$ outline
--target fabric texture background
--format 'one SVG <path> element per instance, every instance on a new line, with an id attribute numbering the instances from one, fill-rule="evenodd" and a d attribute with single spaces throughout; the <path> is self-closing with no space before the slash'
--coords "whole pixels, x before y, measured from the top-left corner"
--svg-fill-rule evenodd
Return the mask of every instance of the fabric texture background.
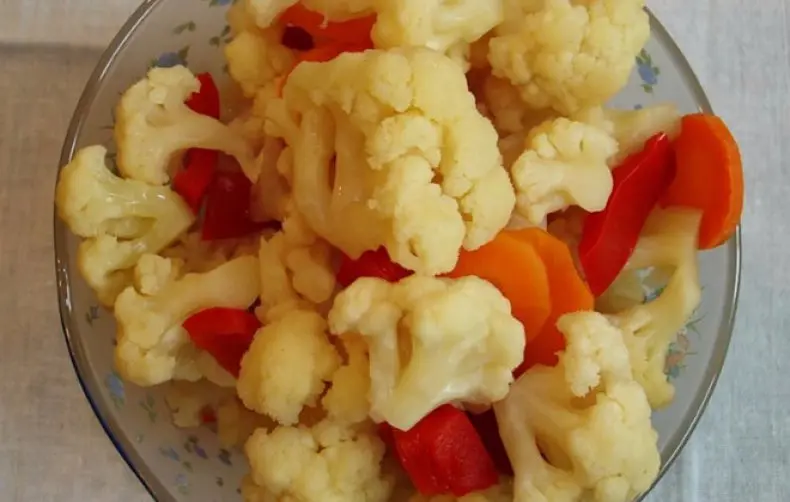
<path id="1" fill-rule="evenodd" d="M 0 0 L 0 333 L 0 499 L 6 502 L 151 501 L 99 426 L 79 388 L 60 333 L 53 268 L 52 201 L 57 159 L 67 124 L 83 86 L 106 43 L 138 3 L 134 0 Z M 788 0 L 663 0 L 650 5 L 677 40 L 701 80 L 717 112 L 725 118 L 741 142 L 745 162 L 747 199 L 743 223 L 744 244 L 742 290 L 736 331 L 724 371 L 710 406 L 686 448 L 648 502 L 746 501 L 783 502 L 790 500 L 790 390 L 786 379 L 790 350 L 789 293 L 790 241 L 790 165 L 790 53 Z"/>

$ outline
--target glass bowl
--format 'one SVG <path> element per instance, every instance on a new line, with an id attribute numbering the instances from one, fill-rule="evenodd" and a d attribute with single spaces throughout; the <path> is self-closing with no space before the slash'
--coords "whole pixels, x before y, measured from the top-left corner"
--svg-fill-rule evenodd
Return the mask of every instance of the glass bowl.
<path id="1" fill-rule="evenodd" d="M 74 368 L 91 407 L 123 458 L 155 499 L 161 502 L 194 500 L 224 502 L 240 500 L 238 488 L 248 466 L 241 452 L 222 449 L 214 432 L 207 428 L 185 430 L 174 427 L 160 388 L 144 389 L 122 382 L 113 369 L 114 320 L 111 314 L 98 307 L 96 298 L 79 276 L 75 261 L 77 240 L 57 218 L 55 224 L 56 270 L 62 326 Z M 227 80 L 222 51 L 230 33 L 223 13 L 233 0 L 148 0 L 138 8 L 106 50 L 84 91 L 70 124 L 59 165 L 67 164 L 77 149 L 90 144 L 105 144 L 112 153 L 112 110 L 120 94 L 154 65 L 167 66 L 183 63 L 195 72 L 209 71 L 221 80 Z M 667 361 L 667 376 L 676 382 L 677 392 L 673 405 L 654 415 L 654 424 L 659 433 L 664 473 L 690 436 L 714 388 L 729 345 L 736 307 L 740 264 L 740 233 L 729 242 L 716 250 L 700 254 L 700 274 L 704 297 L 700 309 L 672 346 Z M 628 86 L 612 102 L 620 108 L 636 108 L 662 102 L 673 102 L 684 112 L 711 111 L 711 107 L 691 68 L 665 29 L 651 15 L 652 37 L 640 56 Z"/>

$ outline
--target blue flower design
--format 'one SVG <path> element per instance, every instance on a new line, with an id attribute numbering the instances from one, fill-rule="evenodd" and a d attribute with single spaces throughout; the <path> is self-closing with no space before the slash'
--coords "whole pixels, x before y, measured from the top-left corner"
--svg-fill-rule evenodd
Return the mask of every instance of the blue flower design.
<path id="1" fill-rule="evenodd" d="M 648 52 L 643 49 L 636 58 L 637 70 L 641 80 L 642 80 L 642 87 L 645 92 L 652 94 L 654 88 L 658 83 L 658 77 L 660 74 L 660 68 L 653 64 L 652 58 Z"/>
<path id="2" fill-rule="evenodd" d="M 139 406 L 145 410 L 151 423 L 155 422 L 157 417 L 156 404 L 154 397 L 150 394 L 147 394 L 145 399 L 139 402 Z"/>
<path id="3" fill-rule="evenodd" d="M 220 33 L 220 34 L 209 39 L 209 45 L 216 47 L 220 47 L 221 45 L 229 43 L 232 39 L 231 29 L 227 24 Z"/>
<path id="4" fill-rule="evenodd" d="M 184 444 L 184 448 L 187 452 L 192 453 L 199 457 L 203 459 L 208 459 L 208 456 L 206 452 L 199 444 L 197 437 L 192 435 L 193 436 L 189 436 L 187 442 Z"/>
<path id="5" fill-rule="evenodd" d="M 189 32 L 194 32 L 196 29 L 196 23 L 193 21 L 189 21 L 176 26 L 173 30 L 173 34 L 177 35 L 181 35 L 182 33 Z"/>
<path id="6" fill-rule="evenodd" d="M 110 394 L 114 405 L 118 409 L 122 407 L 125 403 L 126 398 L 124 382 L 121 379 L 115 372 L 110 372 L 105 378 L 104 383 Z"/>
<path id="7" fill-rule="evenodd" d="M 231 455 L 230 451 L 227 451 L 229 450 L 223 448 L 222 450 L 221 448 L 218 457 L 220 461 L 224 464 L 228 466 L 232 466 Z"/>
<path id="8" fill-rule="evenodd" d="M 180 493 L 184 495 L 188 494 L 189 490 L 189 482 L 185 474 L 178 474 L 175 481 L 177 489 Z"/>
<path id="9" fill-rule="evenodd" d="M 99 307 L 95 305 L 91 305 L 85 315 L 86 322 L 90 325 L 93 326 L 93 321 L 99 318 Z"/>
<path id="10" fill-rule="evenodd" d="M 157 58 L 150 62 L 150 66 L 153 67 L 168 68 L 180 65 L 187 66 L 187 60 L 189 51 L 189 47 L 187 46 L 175 52 L 167 52 L 162 54 Z"/>
<path id="11" fill-rule="evenodd" d="M 174 448 L 170 447 L 165 448 L 160 446 L 159 452 L 165 457 L 175 461 L 180 462 L 180 456 Z"/>

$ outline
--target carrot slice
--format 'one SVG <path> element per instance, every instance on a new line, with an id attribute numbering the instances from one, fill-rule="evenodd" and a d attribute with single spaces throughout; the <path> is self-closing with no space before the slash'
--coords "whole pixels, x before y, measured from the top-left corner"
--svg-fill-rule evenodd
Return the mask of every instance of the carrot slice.
<path id="1" fill-rule="evenodd" d="M 699 237 L 699 249 L 712 249 L 726 242 L 733 233 L 741 217 L 743 207 L 744 187 L 742 160 L 737 142 L 723 121 L 717 116 L 698 113 L 684 116 L 681 125 L 681 132 L 674 145 L 677 164 L 676 177 L 661 201 L 664 206 L 676 205 L 696 208 L 703 211 Z"/>
<path id="2" fill-rule="evenodd" d="M 569 247 L 562 241 L 540 228 L 529 228 L 515 231 L 513 236 L 522 242 L 531 245 L 543 263 L 548 281 L 551 311 L 540 333 L 532 342 L 527 344 L 524 362 L 515 372 L 517 376 L 533 366 L 540 364 L 551 366 L 556 365 L 558 361 L 557 353 L 565 349 L 565 338 L 556 326 L 557 320 L 563 315 L 571 312 L 592 310 L 594 306 L 594 298 L 588 287 L 578 273 Z"/>
<path id="3" fill-rule="evenodd" d="M 445 276 L 452 278 L 458 278 L 466 276 L 477 276 L 488 281 L 498 288 L 511 303 L 512 315 L 524 325 L 527 341 L 535 339 L 541 331 L 550 313 L 549 280 L 542 260 L 531 244 L 519 238 L 517 232 L 505 230 L 499 233 L 494 240 L 474 251 L 462 250 L 457 264 L 454 270 Z"/>

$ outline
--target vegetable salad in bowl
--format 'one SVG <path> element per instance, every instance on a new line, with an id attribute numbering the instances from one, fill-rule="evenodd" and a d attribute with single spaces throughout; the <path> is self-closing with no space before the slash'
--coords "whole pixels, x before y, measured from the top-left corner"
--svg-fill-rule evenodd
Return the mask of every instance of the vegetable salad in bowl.
<path id="1" fill-rule="evenodd" d="M 227 28 L 218 39 L 232 85 L 225 87 L 223 72 L 197 71 L 181 57 L 153 67 L 125 88 L 114 107 L 113 144 L 82 144 L 61 170 L 56 190 L 57 215 L 81 241 L 76 251 L 76 269 L 115 322 L 114 367 L 121 380 L 142 388 L 162 386 L 176 427 L 212 424 L 226 448 L 241 447 L 249 466 L 239 491 L 247 502 L 364 502 L 405 501 L 628 502 L 647 492 L 660 474 L 662 457 L 652 413 L 671 404 L 676 391 L 664 368 L 673 344 L 702 302 L 698 252 L 723 246 L 736 231 L 743 205 L 743 175 L 738 145 L 721 119 L 707 112 L 683 113 L 671 102 L 620 109 L 608 103 L 626 86 L 649 38 L 651 23 L 641 0 L 464 0 L 457 2 L 398 0 L 243 0 L 227 3 Z M 645 284 L 658 292 L 645 303 Z"/>

